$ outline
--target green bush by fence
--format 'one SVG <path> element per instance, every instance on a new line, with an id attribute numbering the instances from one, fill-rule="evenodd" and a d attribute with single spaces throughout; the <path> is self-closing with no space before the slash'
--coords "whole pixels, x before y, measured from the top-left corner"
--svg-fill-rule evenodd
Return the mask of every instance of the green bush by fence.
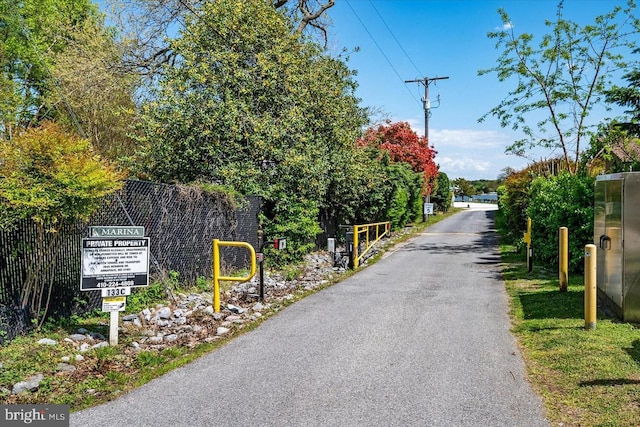
<path id="1" fill-rule="evenodd" d="M 49 316 L 56 318 L 89 311 L 99 306 L 101 299 L 99 292 L 80 292 L 81 239 L 88 236 L 88 226 L 96 225 L 144 226 L 151 243 L 150 252 L 151 256 L 150 269 L 154 276 L 172 271 L 179 273 L 180 281 L 195 282 L 197 277 L 211 277 L 211 243 L 213 239 L 246 241 L 257 247 L 257 216 L 260 206 L 260 198 L 250 197 L 240 206 L 236 206 L 224 195 L 204 191 L 194 186 L 176 186 L 139 181 L 126 181 L 124 188 L 116 194 L 105 199 L 100 209 L 85 223 L 78 222 L 58 230 L 64 235 L 56 259 L 44 273 L 41 280 L 53 280 L 53 293 Z M 33 253 L 34 240 L 38 238 L 34 225 L 28 221 L 22 221 L 12 230 L 0 231 L 0 336 L 10 339 L 30 329 L 32 325 L 28 307 L 20 307 L 20 289 Z M 227 266 L 246 266 L 245 251 L 230 249 L 223 254 L 223 264 Z"/>

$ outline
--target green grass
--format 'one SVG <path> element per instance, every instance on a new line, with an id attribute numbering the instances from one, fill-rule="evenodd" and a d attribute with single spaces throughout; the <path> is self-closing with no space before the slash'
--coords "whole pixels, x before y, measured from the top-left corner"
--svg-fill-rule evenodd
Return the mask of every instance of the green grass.
<path id="1" fill-rule="evenodd" d="M 543 398 L 548 418 L 554 425 L 575 426 L 638 426 L 640 422 L 640 331 L 637 325 L 620 322 L 599 312 L 596 330 L 584 330 L 584 293 L 583 278 L 579 276 L 570 276 L 568 292 L 559 292 L 557 272 L 538 267 L 531 273 L 527 274 L 524 259 L 514 256 L 512 247 L 502 246 L 504 275 L 511 301 L 511 314 L 513 322 L 513 332 L 519 341 L 533 386 Z"/>

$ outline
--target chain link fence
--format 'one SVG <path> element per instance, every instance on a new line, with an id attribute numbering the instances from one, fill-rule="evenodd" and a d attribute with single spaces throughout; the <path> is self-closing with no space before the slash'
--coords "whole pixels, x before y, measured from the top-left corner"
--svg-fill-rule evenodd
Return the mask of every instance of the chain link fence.
<path id="1" fill-rule="evenodd" d="M 101 306 L 101 295 L 98 291 L 80 292 L 81 260 L 81 239 L 89 236 L 89 226 L 145 226 L 145 236 L 150 237 L 150 275 L 155 280 L 164 277 L 170 272 L 177 272 L 180 282 L 193 283 L 200 277 L 210 278 L 212 274 L 212 239 L 243 241 L 257 247 L 258 223 L 257 218 L 261 203 L 260 197 L 249 197 L 236 206 L 224 195 L 207 192 L 195 186 L 168 185 L 129 180 L 120 191 L 105 199 L 101 207 L 89 221 L 66 225 L 58 230 L 59 244 L 51 251 L 38 254 L 37 247 L 48 247 L 52 237 L 51 232 L 39 236 L 35 224 L 25 220 L 10 230 L 0 231 L 0 340 L 10 339 L 32 328 L 31 307 L 21 301 L 22 285 L 39 260 L 44 267 L 38 273 L 40 282 L 53 285 L 47 316 L 57 318 L 79 315 Z M 236 248 L 230 248 L 221 255 L 223 269 L 240 268 L 249 264 L 248 253 Z"/>

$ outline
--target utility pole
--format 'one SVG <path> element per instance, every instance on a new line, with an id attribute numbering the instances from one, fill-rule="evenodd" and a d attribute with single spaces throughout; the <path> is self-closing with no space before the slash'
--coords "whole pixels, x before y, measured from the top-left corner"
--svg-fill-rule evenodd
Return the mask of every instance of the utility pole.
<path id="1" fill-rule="evenodd" d="M 420 83 L 424 85 L 425 89 L 425 94 L 423 100 L 422 98 L 424 113 L 425 111 L 425 138 L 429 144 L 428 123 L 430 111 L 429 88 L 429 84 L 434 81 L 438 80 L 447 79 L 450 77 L 446 76 L 444 77 L 436 77 L 432 78 L 424 77 L 423 79 L 409 80 L 405 81 L 405 83 Z"/>
<path id="2" fill-rule="evenodd" d="M 422 100 L 423 104 L 425 125 L 425 130 L 424 132 L 426 144 L 433 146 L 433 144 L 430 144 L 429 137 L 429 130 L 428 123 L 430 112 L 431 107 L 429 97 L 429 83 L 439 80 L 448 79 L 450 78 L 446 76 L 444 77 L 435 77 L 431 78 L 425 77 L 423 79 L 409 80 L 405 81 L 405 83 L 420 83 L 424 85 L 425 89 L 425 94 Z M 426 222 L 428 219 L 427 209 L 430 203 L 430 194 L 427 194 L 423 199 L 423 222 Z"/>

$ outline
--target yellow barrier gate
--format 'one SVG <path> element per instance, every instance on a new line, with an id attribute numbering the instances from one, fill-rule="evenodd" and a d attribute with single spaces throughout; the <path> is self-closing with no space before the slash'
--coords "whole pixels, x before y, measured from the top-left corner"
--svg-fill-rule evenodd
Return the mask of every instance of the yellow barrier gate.
<path id="1" fill-rule="evenodd" d="M 217 239 L 213 239 L 213 284 L 214 310 L 216 313 L 220 312 L 220 294 L 219 281 L 230 281 L 245 282 L 250 280 L 255 275 L 256 269 L 256 256 L 254 248 L 249 243 L 233 241 L 221 241 Z M 249 276 L 243 277 L 220 276 L 220 246 L 239 247 L 243 247 L 249 250 L 251 263 Z"/>
<path id="2" fill-rule="evenodd" d="M 353 268 L 357 268 L 363 258 L 376 242 L 378 242 L 382 237 L 390 235 L 390 222 L 383 222 L 360 225 L 353 225 Z M 360 237 L 361 233 L 365 243 L 365 248 L 360 255 L 359 253 L 359 242 L 361 241 Z"/>

